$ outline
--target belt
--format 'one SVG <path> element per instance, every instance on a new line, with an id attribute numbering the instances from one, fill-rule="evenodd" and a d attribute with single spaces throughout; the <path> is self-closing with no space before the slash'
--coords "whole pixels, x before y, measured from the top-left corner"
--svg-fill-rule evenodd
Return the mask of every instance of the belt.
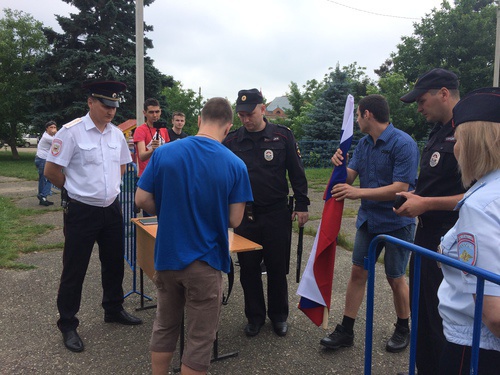
<path id="1" fill-rule="evenodd" d="M 253 205 L 253 209 L 255 213 L 267 213 L 279 210 L 287 207 L 287 202 L 288 201 L 284 200 L 273 204 L 272 205 L 262 206 Z"/>

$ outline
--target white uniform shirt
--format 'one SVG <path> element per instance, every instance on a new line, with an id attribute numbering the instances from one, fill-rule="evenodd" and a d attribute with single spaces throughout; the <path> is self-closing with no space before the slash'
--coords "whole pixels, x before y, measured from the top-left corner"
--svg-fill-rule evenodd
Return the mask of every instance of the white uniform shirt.
<path id="1" fill-rule="evenodd" d="M 500 275 L 500 170 L 496 170 L 483 177 L 474 184 L 459 203 L 459 218 L 454 227 L 442 238 L 441 245 L 443 254 L 453 258 L 479 267 Z M 466 274 L 458 269 L 442 265 L 444 278 L 439 288 L 438 294 L 439 300 L 439 311 L 442 318 L 445 337 L 449 342 L 461 345 L 472 346 L 473 322 L 475 303 L 472 295 L 476 293 L 477 278 L 470 274 Z M 494 336 L 484 324 L 481 324 L 481 331 L 480 348 L 500 351 L 500 338 Z M 491 296 L 500 296 L 500 286 L 486 280 L 484 294 Z"/>
<path id="2" fill-rule="evenodd" d="M 84 118 L 74 120 L 61 128 L 55 136 L 47 160 L 64 167 L 64 173 L 66 178 L 64 186 L 68 192 L 69 197 L 86 204 L 101 207 L 106 207 L 113 203 L 120 192 L 121 174 L 121 166 L 132 161 L 128 145 L 122 132 L 114 124 L 108 123 L 102 133 L 96 128 L 88 113 Z"/>
<path id="3" fill-rule="evenodd" d="M 52 144 L 53 136 L 50 135 L 45 131 L 42 136 L 37 146 L 37 149 L 36 156 L 40 158 L 41 159 L 47 159 L 48 154 Z"/>

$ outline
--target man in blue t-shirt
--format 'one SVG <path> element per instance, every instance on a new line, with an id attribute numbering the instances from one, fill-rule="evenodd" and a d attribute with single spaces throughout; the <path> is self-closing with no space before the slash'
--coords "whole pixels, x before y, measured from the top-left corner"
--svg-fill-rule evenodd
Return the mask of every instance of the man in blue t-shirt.
<path id="1" fill-rule="evenodd" d="M 357 121 L 361 131 L 367 135 L 360 140 L 349 163 L 347 170 L 348 176 L 345 184 L 336 184 L 332 190 L 333 197 L 339 200 L 346 199 L 361 199 L 356 225 L 357 229 L 352 258 L 353 263 L 346 291 L 344 314 L 342 324 L 338 324 L 334 332 L 320 341 L 321 345 L 333 349 L 352 346 L 354 338 L 353 328 L 356 316 L 363 300 L 368 273 L 363 267 L 364 257 L 368 255 L 369 244 L 373 238 L 380 234 L 386 234 L 412 243 L 415 229 L 415 219 L 397 216 L 393 211 L 393 204 L 397 192 L 414 190 L 417 173 L 418 159 L 418 148 L 414 140 L 407 134 L 395 128 L 389 121 L 389 105 L 382 95 L 368 95 L 359 102 L 357 113 Z M 390 352 L 398 352 L 403 350 L 409 345 L 409 318 L 410 314 L 409 291 L 405 276 L 410 251 L 395 245 L 387 243 L 385 247 L 384 261 L 386 276 L 393 293 L 393 297 L 397 318 L 396 328 L 391 338 L 387 343 L 386 350 Z M 333 165 L 338 166 L 344 158 L 339 148 L 332 158 Z M 351 185 L 359 175 L 360 189 Z M 384 247 L 382 243 L 377 249 L 377 258 Z"/>
<path id="2" fill-rule="evenodd" d="M 185 308 L 187 315 L 187 346 L 183 354 L 181 372 L 205 374 L 210 364 L 212 346 L 216 336 L 222 299 L 222 272 L 228 273 L 230 269 L 230 259 L 227 228 L 237 227 L 242 220 L 246 202 L 253 200 L 249 178 L 245 164 L 221 143 L 231 128 L 233 115 L 230 103 L 224 98 L 211 98 L 202 109 L 197 135 L 164 145 L 153 154 L 138 184 L 135 203 L 148 212 L 158 216 L 158 228 L 155 246 L 155 280 L 158 304 L 150 346 L 152 354 L 152 366 L 153 374 L 167 373 L 177 341 Z"/>

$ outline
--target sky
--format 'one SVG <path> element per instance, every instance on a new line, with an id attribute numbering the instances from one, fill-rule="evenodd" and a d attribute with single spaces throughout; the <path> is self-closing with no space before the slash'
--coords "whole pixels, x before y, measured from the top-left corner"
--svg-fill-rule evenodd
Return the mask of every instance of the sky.
<path id="1" fill-rule="evenodd" d="M 440 8 L 442 0 L 421 0 L 417 1 L 401 0 L 255 0 L 249 1 L 227 0 L 157 0 L 144 10 L 144 21 L 155 30 L 145 35 L 153 41 L 154 48 L 146 51 L 162 74 L 171 75 L 182 84 L 184 89 L 200 90 L 205 99 L 217 96 L 225 97 L 234 102 L 240 89 L 259 88 L 268 101 L 286 94 L 292 81 L 301 86 L 311 79 L 322 80 L 327 73 L 338 64 L 342 67 L 357 62 L 358 66 L 366 67 L 366 73 L 373 79 L 377 78 L 373 71 L 395 52 L 402 36 L 412 36 L 415 22 L 419 23 L 434 8 Z M 0 7 L 20 10 L 30 14 L 37 20 L 59 32 L 61 31 L 54 14 L 67 16 L 71 13 L 77 13 L 77 9 L 60 0 L 1 0 Z"/>

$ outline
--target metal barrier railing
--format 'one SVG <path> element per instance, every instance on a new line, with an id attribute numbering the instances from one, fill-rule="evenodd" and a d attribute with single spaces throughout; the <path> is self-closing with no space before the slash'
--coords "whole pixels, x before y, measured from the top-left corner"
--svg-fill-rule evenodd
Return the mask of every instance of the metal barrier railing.
<path id="1" fill-rule="evenodd" d="M 136 165 L 133 163 L 128 163 L 122 180 L 120 196 L 120 200 L 122 208 L 124 232 L 124 257 L 131 269 L 133 274 L 132 285 L 132 290 L 126 293 L 125 298 L 134 293 L 141 294 L 137 290 L 136 263 L 136 230 L 135 225 L 131 222 L 131 218 L 135 218 L 137 215 L 135 209 L 135 195 L 137 175 L 136 170 Z"/>
<path id="2" fill-rule="evenodd" d="M 409 374 L 414 375 L 415 371 L 416 347 L 418 324 L 419 292 L 420 288 L 420 276 L 421 256 L 427 257 L 439 262 L 464 271 L 477 277 L 475 308 L 474 319 L 472 348 L 470 374 L 477 374 L 479 355 L 479 343 L 480 339 L 485 280 L 495 283 L 500 285 L 500 276 L 478 267 L 472 266 L 449 257 L 411 243 L 409 243 L 388 235 L 379 235 L 371 241 L 369 249 L 369 256 L 365 260 L 365 267 L 368 271 L 367 294 L 366 328 L 365 345 L 365 360 L 364 375 L 371 375 L 373 328 L 374 300 L 375 274 L 376 252 L 377 244 L 381 242 L 389 242 L 408 249 L 415 252 L 414 265 L 412 299 L 412 315 L 411 328 L 410 351 Z"/>

